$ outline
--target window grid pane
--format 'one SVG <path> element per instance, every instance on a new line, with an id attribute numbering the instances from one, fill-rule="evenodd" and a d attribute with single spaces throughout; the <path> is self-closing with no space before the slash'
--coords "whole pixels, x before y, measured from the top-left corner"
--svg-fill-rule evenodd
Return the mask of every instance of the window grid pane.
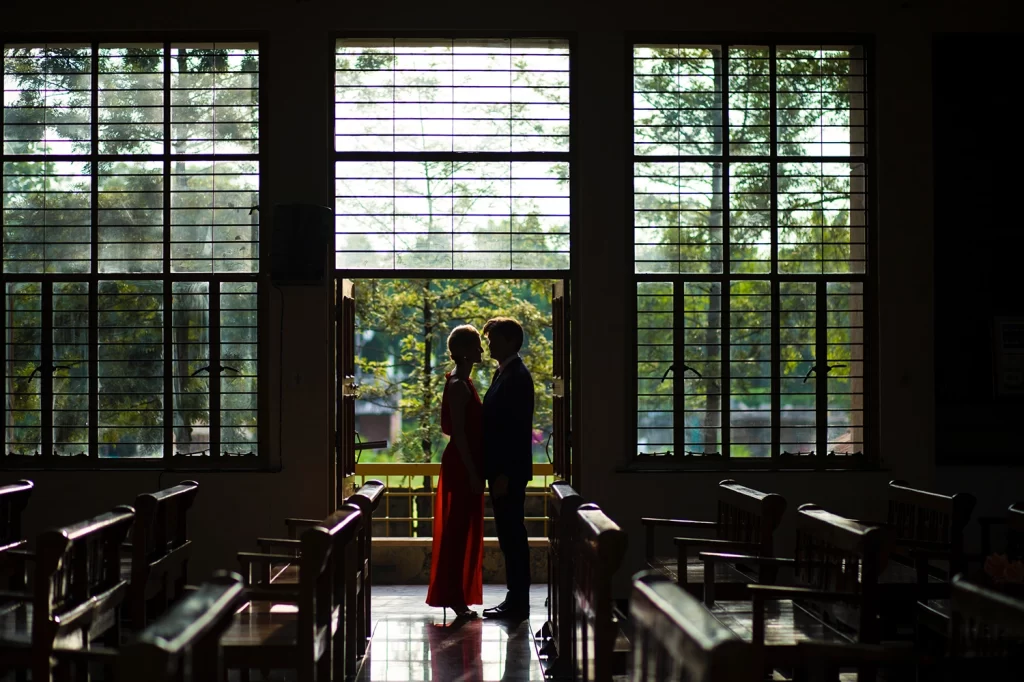
<path id="1" fill-rule="evenodd" d="M 225 367 L 220 376 L 221 414 L 221 450 L 233 454 L 255 454 L 257 449 L 257 368 L 258 364 L 257 321 L 258 307 L 256 283 L 243 282 L 226 282 L 221 285 L 220 302 L 220 348 L 221 364 Z"/>
<path id="2" fill-rule="evenodd" d="M 556 39 L 344 39 L 338 40 L 335 53 L 336 267 L 341 269 L 492 270 L 556 270 L 569 268 L 569 42 Z"/>
<path id="3" fill-rule="evenodd" d="M 638 420 L 637 442 L 639 453 L 651 455 L 671 453 L 674 449 L 675 438 L 673 416 L 674 384 L 676 379 L 673 368 L 675 336 L 673 323 L 674 317 L 674 285 L 669 282 L 638 282 L 637 287 L 638 363 L 637 368 Z"/>
<path id="4" fill-rule="evenodd" d="M 727 453 L 731 457 L 765 457 L 786 454 L 864 453 L 864 286 L 867 274 L 867 69 L 863 47 L 641 44 L 633 46 L 634 270 L 640 280 L 665 275 L 663 282 L 638 281 L 638 286 L 660 286 L 683 294 L 671 327 L 674 369 L 659 387 L 678 379 L 686 387 L 662 418 L 673 423 L 677 434 L 668 448 L 650 449 L 638 438 L 640 454 L 701 454 Z M 693 414 L 714 399 L 691 389 L 709 384 L 695 363 L 711 346 L 698 343 L 709 331 L 693 329 L 701 294 L 716 287 L 729 293 L 722 300 L 722 354 L 729 362 L 712 376 L 726 377 L 722 408 L 724 442 L 718 450 L 698 445 L 712 441 Z M 642 315 L 647 302 L 638 287 L 638 366 L 649 358 Z M 647 423 L 647 395 L 638 399 L 638 425 Z"/>
<path id="5" fill-rule="evenodd" d="M 259 49 L 250 43 L 152 44 L 126 42 L 119 44 L 4 45 L 3 221 L 5 298 L 5 445 L 7 455 L 87 455 L 104 458 L 159 458 L 211 449 L 210 410 L 209 374 L 192 375 L 200 362 L 209 365 L 209 334 L 221 334 L 220 320 L 209 320 L 209 287 L 244 291 L 251 306 L 246 330 L 225 332 L 239 348 L 229 362 L 243 365 L 244 407 L 252 409 L 231 426 L 240 428 L 245 446 L 225 449 L 256 454 L 256 313 L 258 261 Z M 188 423 L 194 432 L 186 447 L 176 448 Z M 210 274 L 210 281 L 193 281 L 196 273 Z M 23 281 L 26 275 L 44 277 L 46 281 Z M 188 309 L 202 299 L 202 310 Z M 206 410 L 205 420 L 192 414 Z"/>

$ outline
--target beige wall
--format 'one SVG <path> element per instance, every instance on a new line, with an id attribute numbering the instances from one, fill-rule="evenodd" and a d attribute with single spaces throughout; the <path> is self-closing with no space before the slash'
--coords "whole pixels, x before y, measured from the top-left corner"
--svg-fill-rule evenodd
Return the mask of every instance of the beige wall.
<path id="1" fill-rule="evenodd" d="M 930 38 L 932 30 L 1003 29 L 1021 24 L 997 3 L 936 1 L 837 3 L 824 2 L 708 2 L 594 3 L 393 2 L 388 4 L 279 0 L 267 5 L 221 0 L 148 3 L 107 0 L 100 4 L 52 0 L 43 15 L 37 3 L 5 2 L 0 30 L 183 29 L 266 29 L 270 42 L 263 55 L 263 161 L 261 205 L 297 200 L 328 204 L 330 30 L 465 29 L 488 31 L 515 29 L 578 31 L 577 127 L 579 195 L 574 331 L 582 341 L 574 363 L 579 414 L 575 440 L 584 459 L 582 493 L 606 507 L 631 533 L 630 571 L 639 567 L 642 537 L 638 532 L 640 515 L 704 514 L 712 485 L 726 475 L 719 473 L 655 475 L 615 473 L 629 458 L 632 436 L 625 427 L 631 403 L 624 309 L 630 286 L 623 258 L 627 203 L 624 86 L 624 29 L 739 31 L 858 31 L 874 34 L 876 42 L 876 122 L 879 282 L 881 452 L 889 472 L 812 475 L 795 473 L 735 475 L 738 480 L 784 493 L 792 506 L 812 500 L 861 517 L 881 514 L 877 496 L 886 480 L 897 476 L 928 485 L 934 480 L 931 318 L 932 220 L 930 94 Z M 326 289 L 286 288 L 285 363 L 278 369 L 277 326 L 281 311 L 273 294 L 265 349 L 275 370 L 261 384 L 272 393 L 266 447 L 277 448 L 278 382 L 283 374 L 283 471 L 272 474 L 213 473 L 195 476 L 201 484 L 193 530 L 198 547 L 194 580 L 218 566 L 234 566 L 233 553 L 251 546 L 253 536 L 281 533 L 284 515 L 324 516 L 328 497 L 328 325 Z M 29 474 L 39 484 L 27 516 L 30 532 L 130 501 L 136 493 L 158 488 L 157 473 L 41 473 Z M 263 235 L 270 233 L 269 212 L 263 213 Z M 185 476 L 163 474 L 163 485 Z M 20 477 L 3 472 L 0 481 Z"/>

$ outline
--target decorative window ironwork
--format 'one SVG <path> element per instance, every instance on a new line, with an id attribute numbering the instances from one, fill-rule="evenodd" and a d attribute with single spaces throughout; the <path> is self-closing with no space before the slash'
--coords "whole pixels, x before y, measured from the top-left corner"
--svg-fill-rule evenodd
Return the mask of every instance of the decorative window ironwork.
<path id="1" fill-rule="evenodd" d="M 336 268 L 371 270 L 565 270 L 569 268 L 569 47 L 567 41 L 554 39 L 516 39 L 342 38 L 337 41 L 335 60 L 335 160 Z"/>
<path id="2" fill-rule="evenodd" d="M 721 458 L 722 465 L 742 465 L 745 458 L 771 458 L 771 466 L 863 465 L 874 460 L 866 455 L 868 330 L 865 316 L 871 308 L 868 250 L 868 75 L 864 46 L 795 46 L 760 44 L 638 44 L 632 44 L 633 264 L 636 286 L 637 458 L 646 461 L 681 461 L 684 457 Z"/>
<path id="3" fill-rule="evenodd" d="M 254 42 L 201 43 L 65 42 L 48 44 L 4 43 L 2 56 L 5 88 L 2 155 L 3 287 L 4 466 L 162 466 L 189 456 L 187 466 L 251 466 L 258 455 L 258 341 L 259 45 Z"/>

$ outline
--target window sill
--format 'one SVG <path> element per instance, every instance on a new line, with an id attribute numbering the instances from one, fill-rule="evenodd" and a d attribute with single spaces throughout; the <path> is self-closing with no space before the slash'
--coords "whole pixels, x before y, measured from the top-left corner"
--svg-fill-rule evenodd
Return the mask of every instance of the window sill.
<path id="1" fill-rule="evenodd" d="M 616 469 L 616 473 L 630 473 L 733 472 L 737 471 L 758 472 L 828 473 L 837 472 L 850 473 L 865 472 L 870 473 L 888 471 L 879 461 L 877 457 L 867 457 L 859 456 L 830 456 L 818 457 L 806 456 L 763 458 L 748 458 L 700 457 L 689 456 L 678 458 L 668 456 L 650 457 L 638 457 L 627 464 Z"/>
<path id="2" fill-rule="evenodd" d="M 264 457 L 246 456 L 212 457 L 185 457 L 141 459 L 119 458 L 101 458 L 78 455 L 49 457 L 8 455 L 0 457 L 0 471 L 149 471 L 172 472 L 194 472 L 199 473 L 228 471 L 232 472 L 271 473 L 280 471 L 280 467 L 276 467 Z"/>

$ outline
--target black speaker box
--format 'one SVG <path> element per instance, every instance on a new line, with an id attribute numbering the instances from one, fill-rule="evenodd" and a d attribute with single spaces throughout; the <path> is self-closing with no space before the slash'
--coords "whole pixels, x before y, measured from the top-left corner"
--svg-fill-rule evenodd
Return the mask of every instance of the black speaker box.
<path id="1" fill-rule="evenodd" d="M 296 204 L 275 204 L 273 212 L 273 225 L 271 237 L 271 280 L 278 284 L 303 285 L 317 285 L 325 282 L 334 249 L 332 241 L 332 210 L 321 205 Z"/>

